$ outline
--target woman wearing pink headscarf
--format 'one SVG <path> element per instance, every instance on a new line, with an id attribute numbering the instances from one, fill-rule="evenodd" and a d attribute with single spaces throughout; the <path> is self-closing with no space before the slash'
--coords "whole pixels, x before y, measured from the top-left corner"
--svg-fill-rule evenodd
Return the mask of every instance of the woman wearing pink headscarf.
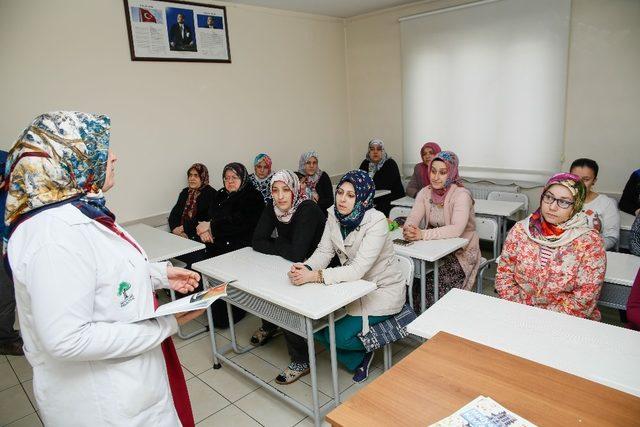
<path id="1" fill-rule="evenodd" d="M 470 289 L 474 284 L 480 258 L 479 238 L 476 230 L 473 200 L 470 192 L 462 185 L 458 172 L 458 158 L 454 152 L 444 151 L 437 154 L 432 160 L 428 168 L 429 172 L 430 184 L 418 192 L 413 208 L 403 227 L 403 238 L 410 241 L 423 240 L 435 240 L 461 237 L 467 239 L 469 244 L 440 260 L 439 275 L 439 297 L 443 296 L 452 288 Z M 427 278 L 426 297 L 427 307 L 433 304 L 433 272 Z M 414 301 L 420 301 L 420 287 L 414 287 Z M 417 226 L 423 221 L 427 225 L 426 229 L 421 229 Z"/>
<path id="2" fill-rule="evenodd" d="M 442 151 L 439 145 L 434 142 L 427 142 L 421 147 L 420 155 L 422 160 L 423 161 L 415 165 L 413 174 L 409 183 L 406 189 L 406 195 L 410 197 L 416 197 L 417 193 L 424 187 L 430 184 L 428 168 L 430 163 L 434 156 Z"/>

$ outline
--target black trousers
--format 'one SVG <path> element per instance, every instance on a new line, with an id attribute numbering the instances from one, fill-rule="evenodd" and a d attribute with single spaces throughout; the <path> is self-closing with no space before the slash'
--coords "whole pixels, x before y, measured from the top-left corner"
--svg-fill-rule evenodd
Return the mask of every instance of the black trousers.
<path id="1" fill-rule="evenodd" d="M 292 361 L 300 363 L 309 363 L 308 347 L 307 340 L 298 335 L 286 330 L 283 331 L 283 332 L 287 346 L 287 349 Z M 262 328 L 268 331 L 272 331 L 278 328 L 278 326 L 263 319 L 262 322 Z"/>
<path id="2" fill-rule="evenodd" d="M 12 281 L 9 277 L 2 265 L 0 265 L 0 344 L 6 344 L 14 342 L 20 339 L 19 331 L 14 330 L 13 326 L 15 321 L 15 310 L 16 304 L 15 299 L 14 286 Z"/>

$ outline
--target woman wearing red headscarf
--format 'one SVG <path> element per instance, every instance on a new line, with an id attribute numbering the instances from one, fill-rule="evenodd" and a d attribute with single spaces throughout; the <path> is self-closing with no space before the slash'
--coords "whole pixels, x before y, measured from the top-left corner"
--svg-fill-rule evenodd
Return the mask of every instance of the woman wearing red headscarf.
<path id="1" fill-rule="evenodd" d="M 422 161 L 414 166 L 414 172 L 408 185 L 407 184 L 406 193 L 408 197 L 416 197 L 417 194 L 421 189 L 430 184 L 428 168 L 429 165 L 434 156 L 442 151 L 439 145 L 434 142 L 426 142 L 421 149 L 420 154 Z"/>
<path id="2" fill-rule="evenodd" d="M 216 191 L 213 187 L 209 185 L 209 175 L 207 167 L 203 164 L 199 163 L 195 163 L 187 170 L 187 180 L 188 186 L 182 190 L 176 203 L 170 213 L 168 220 L 169 226 L 172 233 L 195 241 L 202 242 L 196 231 L 196 228 L 200 221 L 210 221 L 209 208 L 214 203 L 216 195 Z M 186 268 L 191 268 L 192 264 L 207 258 L 206 249 L 203 249 L 177 258 L 186 263 Z"/>
<path id="3" fill-rule="evenodd" d="M 477 271 L 480 257 L 479 238 L 476 229 L 472 195 L 463 187 L 458 172 L 458 158 L 454 152 L 444 151 L 437 154 L 432 160 L 429 166 L 430 184 L 418 192 L 415 203 L 403 229 L 404 238 L 409 241 L 422 240 L 435 240 L 461 237 L 467 239 L 469 243 L 464 247 L 440 260 L 439 275 L 439 297 L 443 296 L 452 288 L 470 289 L 473 285 Z M 427 278 L 426 299 L 428 308 L 433 303 L 433 272 Z M 414 287 L 414 301 L 420 301 L 419 287 Z M 426 229 L 421 229 L 417 226 L 423 221 L 427 225 Z"/>
<path id="4" fill-rule="evenodd" d="M 494 285 L 500 297 L 511 301 L 594 320 L 601 320 L 597 304 L 606 270 L 606 256 L 603 239 L 594 226 L 594 217 L 582 211 L 586 196 L 587 190 L 580 177 L 567 173 L 560 173 L 551 177 L 543 189 L 538 210 L 514 226 L 507 236 L 497 269 Z"/>

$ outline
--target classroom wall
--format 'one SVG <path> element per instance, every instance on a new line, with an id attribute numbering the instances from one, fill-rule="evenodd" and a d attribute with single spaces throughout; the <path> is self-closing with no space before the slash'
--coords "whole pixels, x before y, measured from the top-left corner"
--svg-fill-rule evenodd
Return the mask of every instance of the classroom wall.
<path id="1" fill-rule="evenodd" d="M 313 148 L 319 149 L 321 167 L 331 174 L 345 171 L 350 167 L 348 125 L 344 24 L 342 19 L 253 7 L 226 4 L 227 8 L 232 64 L 180 63 L 131 61 L 122 0 L 1 0 L 0 5 L 1 27 L 0 94 L 3 104 L 0 120 L 0 148 L 7 149 L 36 115 L 46 111 L 64 109 L 107 113 L 112 119 L 112 147 L 118 155 L 117 186 L 108 193 L 109 205 L 123 222 L 169 211 L 186 181 L 186 170 L 193 162 L 200 161 L 209 167 L 213 186 L 221 187 L 221 168 L 230 161 L 240 161 L 249 167 L 256 153 L 267 149 L 274 161 L 274 168 L 296 168 L 300 152 Z"/>
<path id="2" fill-rule="evenodd" d="M 565 169 L 575 157 L 585 156 L 595 158 L 602 167 L 596 191 L 619 194 L 632 171 L 640 167 L 640 48 L 640 0 L 572 0 L 572 10 L 565 133 Z M 403 159 L 402 102 L 402 80 L 399 18 L 405 16 L 471 2 L 467 0 L 437 0 L 421 2 L 347 19 L 347 66 L 350 97 L 351 149 L 353 166 L 357 166 L 366 151 L 366 143 L 375 135 L 385 140 L 388 152 L 401 164 Z M 536 200 L 540 191 L 528 191 Z M 537 202 L 532 202 L 532 207 L 536 208 Z"/>

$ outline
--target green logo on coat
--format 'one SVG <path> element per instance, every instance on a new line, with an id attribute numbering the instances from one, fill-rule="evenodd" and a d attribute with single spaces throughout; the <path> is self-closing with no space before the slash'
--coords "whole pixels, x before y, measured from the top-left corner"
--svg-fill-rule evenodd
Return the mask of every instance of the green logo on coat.
<path id="1" fill-rule="evenodd" d="M 121 301 L 119 306 L 124 307 L 128 304 L 135 299 L 133 295 L 130 295 L 126 292 L 131 289 L 131 285 L 127 282 L 123 281 L 118 286 L 118 288 L 117 295 L 122 297 L 122 301 Z"/>

